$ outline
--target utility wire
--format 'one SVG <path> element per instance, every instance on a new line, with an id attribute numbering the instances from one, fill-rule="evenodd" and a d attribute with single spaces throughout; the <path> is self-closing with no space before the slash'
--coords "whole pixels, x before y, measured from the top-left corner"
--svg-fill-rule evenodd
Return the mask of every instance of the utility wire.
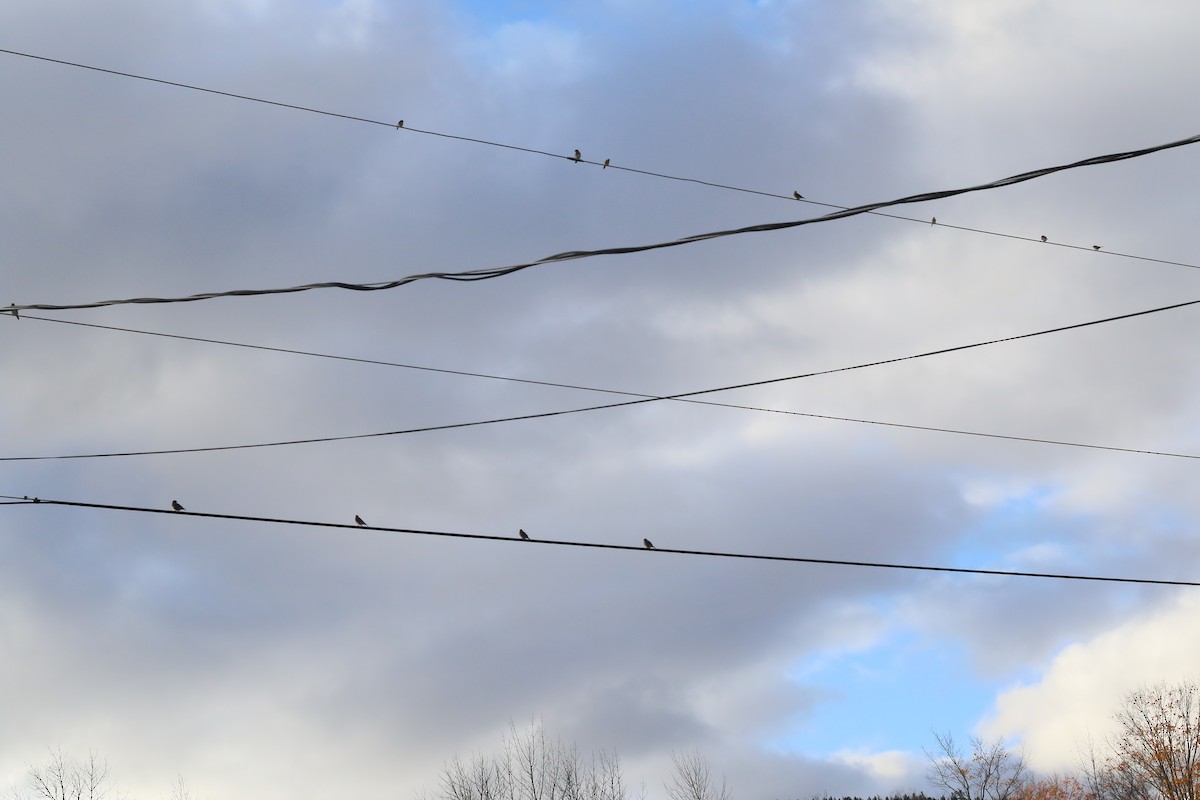
<path id="1" fill-rule="evenodd" d="M 174 339 L 295 355 L 414 370 L 491 380 L 651 399 L 658 399 L 657 395 L 580 385 L 394 362 L 200 337 L 166 333 L 125 327 L 25 315 L 25 319 Z M 733 409 L 924 431 L 1034 443 L 1188 459 L 1200 459 L 1200 454 L 1193 454 L 1130 448 L 939 427 L 770 408 L 681 397 L 670 399 L 679 402 Z"/>
<path id="2" fill-rule="evenodd" d="M 187 511 L 175 511 L 155 508 L 11 496 L 2 496 L 20 500 L 20 504 L 56 505 L 73 507 L 276 524 L 396 533 L 464 539 L 520 543 L 524 546 L 535 544 L 680 555 L 689 555 L 716 558 L 781 562 L 821 565 L 996 576 L 1151 585 L 1197 587 L 1200 582 L 1172 580 L 969 568 L 771 555 L 656 547 L 649 549 L 644 546 L 534 538 L 526 540 L 511 536 L 335 523 L 280 518 Z"/>
<path id="3" fill-rule="evenodd" d="M 782 230 L 859 215 L 890 206 L 925 202 L 968 193 L 1005 187 L 1066 170 L 1135 158 L 1168 149 L 1200 142 L 1200 134 L 1185 139 L 1141 149 L 1092 157 L 1067 164 L 1041 168 L 976 186 L 928 192 L 887 201 L 876 202 L 801 220 L 759 224 L 692 235 L 677 239 L 649 244 L 561 252 L 538 260 L 500 267 L 485 268 L 456 272 L 431 272 L 409 275 L 398 279 L 372 283 L 320 282 L 280 288 L 227 290 L 174 297 L 142 297 L 73 304 L 10 304 L 11 315 L 27 310 L 76 310 L 116 305 L 182 303 L 226 297 L 275 295 L 334 288 L 363 292 L 389 290 L 421 280 L 432 279 L 469 282 L 498 278 L 537 266 L 607 255 L 623 255 L 682 246 L 725 237 Z"/>
<path id="4" fill-rule="evenodd" d="M 553 417 L 592 411 L 637 405 L 666 400 L 677 400 L 739 389 L 769 385 L 825 375 L 896 363 L 1046 335 L 1123 320 L 1200 304 L 1200 299 L 1032 332 L 848 366 L 662 396 L 647 396 L 620 402 L 521 415 L 390 431 L 247 444 L 156 450 L 44 456 L 16 456 L 0 457 L 0 462 L 123 457 L 225 451 L 319 443 L 383 437 L 471 427 Z"/>
<path id="5" fill-rule="evenodd" d="M 619 165 L 607 160 L 600 162 L 548 151 L 473 137 L 417 128 L 387 121 L 345 114 L 121 71 L 1 48 L 0 53 L 86 70 L 271 106 L 400 130 L 407 132 L 473 143 L 623 171 L 651 177 L 693 184 L 724 190 L 792 201 L 798 200 L 811 205 L 836 209 L 843 212 L 865 213 L 893 219 L 926 224 L 926 220 L 874 210 L 860 211 L 854 208 L 791 195 Z M 1045 239 L 1011 234 L 942 222 L 941 227 L 1025 241 L 1046 243 Z M 1200 269 L 1200 265 L 1104 250 L 1104 254 L 1155 263 Z M 185 298 L 163 299 L 143 299 L 139 302 L 182 302 L 209 298 L 202 296 Z M 1093 251 L 1094 247 L 1056 242 L 1048 242 L 1054 246 Z M 295 288 L 300 291 L 310 288 L 349 288 L 331 283 Z M 452 278 L 438 274 L 411 277 L 415 279 L 434 277 Z M 17 306 L 16 310 L 30 308 L 53 309 L 43 306 Z M 231 296 L 239 292 L 217 293 L 217 296 Z M 138 300 L 114 301 L 129 304 Z M 1163 147 L 1182 145 L 1191 140 Z M 522 267 L 532 266 L 540 262 L 533 262 Z M 1083 163 L 1060 168 L 1066 169 Z"/>

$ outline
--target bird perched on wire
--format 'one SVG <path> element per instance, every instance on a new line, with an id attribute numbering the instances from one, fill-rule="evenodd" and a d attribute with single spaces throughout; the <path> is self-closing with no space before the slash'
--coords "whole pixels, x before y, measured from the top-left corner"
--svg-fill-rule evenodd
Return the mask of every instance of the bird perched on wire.
<path id="1" fill-rule="evenodd" d="M 399 129 L 403 128 L 404 124 L 404 120 L 400 119 L 397 124 L 396 128 Z"/>
<path id="2" fill-rule="evenodd" d="M 1044 243 L 1048 241 L 1047 237 L 1045 235 L 1041 235 L 1040 240 Z"/>
<path id="3" fill-rule="evenodd" d="M 643 545 L 645 549 L 656 549 L 652 543 L 648 538 L 643 538 Z"/>
<path id="4" fill-rule="evenodd" d="M 610 164 L 610 159 L 608 158 L 607 157 L 603 163 L 602 169 L 606 169 Z"/>
<path id="5" fill-rule="evenodd" d="M 798 191 L 794 191 L 793 194 L 794 199 L 798 201 L 804 199 L 804 198 Z"/>
<path id="6" fill-rule="evenodd" d="M 1093 249 L 1097 251 L 1101 249 L 1101 246 L 1099 245 L 1092 245 Z"/>
<path id="7" fill-rule="evenodd" d="M 360 516 L 356 514 L 354 518 L 355 523 L 359 526 L 366 526 L 365 522 Z"/>
<path id="8" fill-rule="evenodd" d="M 176 500 L 172 500 L 171 505 L 172 509 L 176 512 L 185 510 L 185 508 Z"/>
<path id="9" fill-rule="evenodd" d="M 576 149 L 574 152 L 574 156 L 572 160 L 576 163 L 579 163 L 582 158 L 581 150 Z"/>
<path id="10" fill-rule="evenodd" d="M 935 215 L 934 217 L 931 218 L 931 225 L 935 225 L 937 224 L 937 220 Z"/>
<path id="11" fill-rule="evenodd" d="M 530 537 L 528 535 L 523 529 L 519 529 L 519 535 L 520 539 L 525 540 L 529 540 Z"/>
<path id="12" fill-rule="evenodd" d="M 10 304 L 11 312 L 15 319 L 20 319 L 19 310 L 15 306 L 15 304 Z"/>

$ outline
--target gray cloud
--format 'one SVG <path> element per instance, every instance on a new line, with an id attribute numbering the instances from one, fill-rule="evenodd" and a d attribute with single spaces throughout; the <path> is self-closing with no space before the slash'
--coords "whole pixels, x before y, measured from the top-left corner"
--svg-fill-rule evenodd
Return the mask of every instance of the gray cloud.
<path id="1" fill-rule="evenodd" d="M 780 749 L 818 702 L 855 702 L 791 671 L 807 658 L 849 650 L 898 626 L 967 647 L 975 679 L 1001 686 L 1113 627 L 1164 607 L 1171 593 L 707 559 L 267 526 L 40 506 L 0 513 L 0 639 L 20 657 L 0 660 L 0 783 L 13 780 L 49 746 L 105 752 L 133 795 L 154 796 L 179 772 L 206 797 L 396 796 L 431 783 L 446 757 L 494 748 L 507 724 L 540 717 L 552 733 L 622 754 L 628 776 L 659 797 L 671 750 L 701 747 L 740 795 L 787 798 L 920 788 L 912 740 L 873 751 L 855 739 L 812 754 Z M 573 8 L 499 22 L 468 6 L 208 2 L 174 9 L 127 1 L 101 10 L 10 4 L 0 11 L 8 47 L 348 113 L 644 168 L 847 205 L 949 186 L 1190 134 L 1173 98 L 1187 93 L 1186 7 L 1106 18 L 1079 4 L 952 10 L 911 1 L 873 14 L 801 4 Z M 973 439 L 667 403 L 449 432 L 227 454 L 0 465 L 5 493 L 247 514 L 327 520 L 549 538 L 850 559 L 1186 577 L 1197 507 L 1188 462 Z M 636 243 L 814 213 L 810 207 L 250 104 L 3 56 L 6 139 L 0 231 L 8 267 L 0 305 L 396 277 L 416 271 L 497 266 L 569 249 Z M 863 218 L 665 252 L 544 267 L 483 284 L 423 285 L 367 296 L 335 293 L 81 312 L 84 321 L 655 393 L 676 392 L 852 364 L 1135 310 L 1192 296 L 1195 271 L 885 219 Z M 594 395 L 3 319 L 1 455 L 186 447 L 398 429 L 593 404 Z M 750 405 L 1200 453 L 1188 311 L 983 350 L 719 396 Z M 949 223 L 1178 260 L 1189 258 L 1190 149 L 910 210 Z"/>

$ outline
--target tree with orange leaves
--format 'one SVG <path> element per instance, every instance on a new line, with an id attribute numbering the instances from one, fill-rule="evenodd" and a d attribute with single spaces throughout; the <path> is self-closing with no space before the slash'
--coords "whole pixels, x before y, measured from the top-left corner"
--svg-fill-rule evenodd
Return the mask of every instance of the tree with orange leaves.
<path id="1" fill-rule="evenodd" d="M 1014 800 L 1099 800 L 1096 795 L 1075 778 L 1071 776 L 1060 776 L 1056 775 L 1027 782 L 1019 791 Z"/>
<path id="2" fill-rule="evenodd" d="M 1126 695 L 1121 707 L 1114 717 L 1120 729 L 1111 743 L 1113 752 L 1107 770 L 1129 786 L 1140 785 L 1145 796 L 1169 800 L 1198 800 L 1200 796 L 1200 686 L 1192 679 L 1175 684 L 1158 683 L 1140 688 Z"/>

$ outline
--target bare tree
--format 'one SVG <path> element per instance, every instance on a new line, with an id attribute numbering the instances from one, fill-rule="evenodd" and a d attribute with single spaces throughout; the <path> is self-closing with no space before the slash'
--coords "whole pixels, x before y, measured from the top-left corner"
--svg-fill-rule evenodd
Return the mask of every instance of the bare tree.
<path id="1" fill-rule="evenodd" d="M 175 782 L 172 785 L 168 800 L 197 800 L 196 796 L 191 792 L 183 777 L 177 775 Z"/>
<path id="2" fill-rule="evenodd" d="M 536 723 L 523 733 L 517 731 L 515 724 L 510 724 L 509 734 L 505 738 L 503 750 L 504 765 L 508 774 L 513 775 L 511 800 L 560 800 L 560 790 L 564 781 L 571 781 L 565 774 L 569 768 L 566 762 L 567 756 L 560 741 L 550 739 L 541 723 Z"/>
<path id="3" fill-rule="evenodd" d="M 940 734 L 935 732 L 936 752 L 924 751 L 930 763 L 929 779 L 938 786 L 948 791 L 954 800 L 1013 800 L 1025 789 L 1028 779 L 1028 768 L 1023 754 L 1011 752 L 1000 739 L 989 742 L 973 735 L 969 740 L 971 752 L 967 754 L 957 745 L 950 733 Z"/>
<path id="4" fill-rule="evenodd" d="M 504 738 L 500 751 L 491 757 L 478 755 L 466 762 L 456 755 L 442 769 L 436 800 L 627 800 L 627 792 L 617 755 L 601 751 L 585 758 L 573 744 L 569 746 L 548 736 L 541 724 L 533 724 L 529 729 L 519 732 L 513 724 Z"/>
<path id="5" fill-rule="evenodd" d="M 440 776 L 441 788 L 441 797 L 445 800 L 507 800 L 510 796 L 504 775 L 498 770 L 496 763 L 481 756 L 477 756 L 469 762 L 464 762 L 457 756 L 445 765 Z"/>
<path id="6" fill-rule="evenodd" d="M 30 766 L 28 770 L 28 784 L 33 797 L 42 800 L 104 800 L 113 790 L 107 762 L 90 752 L 86 760 L 78 761 L 67 757 L 60 748 L 51 749 L 44 763 Z M 21 797 L 14 790 L 13 798 Z"/>
<path id="7" fill-rule="evenodd" d="M 618 754 L 602 750 L 593 755 L 593 761 L 589 773 L 591 781 L 591 788 L 588 796 L 594 800 L 627 800 L 628 790 L 625 784 Z"/>
<path id="8" fill-rule="evenodd" d="M 730 792 L 723 775 L 718 785 L 713 781 L 707 761 L 698 749 L 681 753 L 672 752 L 673 773 L 671 783 L 665 787 L 671 800 L 730 800 Z"/>

